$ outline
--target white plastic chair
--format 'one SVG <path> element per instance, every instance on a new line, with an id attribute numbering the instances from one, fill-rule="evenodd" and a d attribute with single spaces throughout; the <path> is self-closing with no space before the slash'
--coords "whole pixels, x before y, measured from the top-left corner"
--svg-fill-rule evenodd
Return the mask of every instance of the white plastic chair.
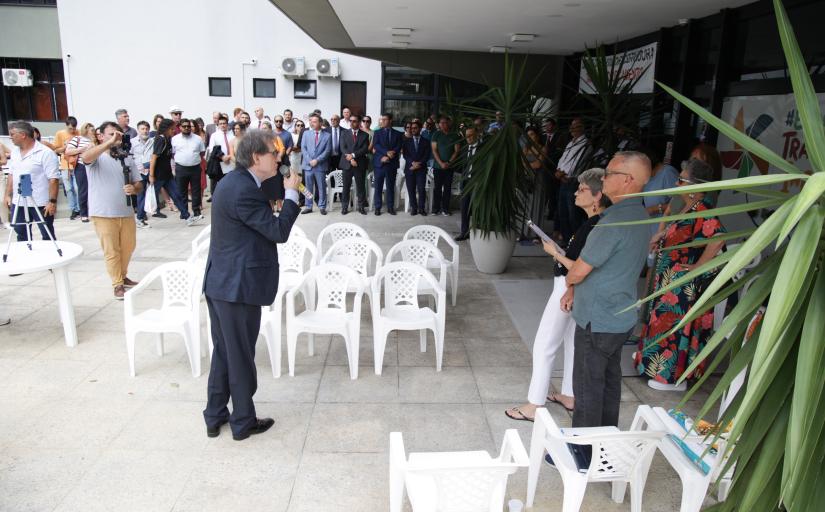
<path id="1" fill-rule="evenodd" d="M 385 265 L 396 259 L 416 264 L 428 270 L 434 274 L 437 270 L 437 278 L 441 288 L 446 291 L 447 287 L 447 278 L 448 274 L 447 260 L 436 246 L 422 240 L 408 239 L 397 243 L 387 252 L 385 260 Z M 432 291 L 427 283 L 421 282 L 421 294 L 430 294 Z M 428 268 L 431 264 L 435 268 Z"/>
<path id="2" fill-rule="evenodd" d="M 264 337 L 270 358 L 274 378 L 279 378 L 281 374 L 281 343 L 283 300 L 288 291 L 294 289 L 301 281 L 306 272 L 315 264 L 316 256 L 315 247 L 307 238 L 299 236 L 290 236 L 287 242 L 278 246 L 279 269 L 279 278 L 276 296 L 272 305 L 262 307 L 262 314 L 259 335 Z"/>
<path id="3" fill-rule="evenodd" d="M 139 332 L 158 333 L 157 349 L 160 356 L 164 353 L 164 333 L 177 333 L 183 337 L 193 376 L 198 377 L 201 373 L 200 318 L 199 304 L 203 274 L 202 269 L 184 261 L 165 263 L 155 268 L 133 288 L 127 291 L 124 297 L 124 322 L 131 377 L 135 377 L 135 340 Z M 162 279 L 163 300 L 160 309 L 148 309 L 139 313 L 135 310 L 135 298 L 145 290 L 155 279 Z"/>
<path id="4" fill-rule="evenodd" d="M 330 210 L 335 198 L 335 194 L 338 194 L 343 202 L 343 170 L 333 170 L 325 178 L 327 190 L 328 209 Z M 342 202 L 342 207 L 344 206 Z"/>
<path id="5" fill-rule="evenodd" d="M 358 379 L 358 369 L 362 290 L 360 288 L 363 279 L 354 270 L 339 264 L 328 263 L 314 267 L 305 274 L 299 285 L 286 293 L 287 313 L 286 317 L 289 375 L 294 377 L 295 353 L 298 335 L 302 333 L 315 334 L 339 334 L 344 338 L 347 352 L 351 379 Z M 295 304 L 298 293 L 303 295 L 307 310 L 296 314 Z M 352 310 L 347 309 L 347 289 L 357 288 Z M 310 337 L 310 355 L 313 350 Z"/>
<path id="6" fill-rule="evenodd" d="M 379 270 L 371 283 L 374 300 L 371 302 L 374 339 L 374 362 L 376 375 L 381 375 L 387 336 L 393 330 L 419 330 L 421 352 L 426 352 L 426 330 L 432 331 L 435 342 L 436 362 L 436 370 L 441 372 L 446 318 L 446 292 L 427 269 L 413 263 L 405 262 L 394 262 L 386 265 Z M 418 294 L 430 293 L 436 296 L 434 309 L 427 307 L 420 307 L 418 303 Z M 381 294 L 383 284 L 384 308 L 381 307 Z M 422 290 L 421 283 L 425 283 L 427 291 Z"/>
<path id="7" fill-rule="evenodd" d="M 324 248 L 324 242 L 327 237 L 330 239 L 330 246 L 336 242 L 348 238 L 357 237 L 361 237 L 366 239 L 370 238 L 366 231 L 356 224 L 345 222 L 338 222 L 326 226 L 319 234 L 316 242 L 317 256 L 318 262 L 326 252 Z"/>
<path id="8" fill-rule="evenodd" d="M 337 263 L 348 267 L 356 271 L 362 278 L 362 282 L 359 288 L 364 290 L 371 302 L 373 298 L 370 284 L 372 279 L 383 264 L 383 252 L 375 242 L 362 237 L 354 237 L 336 241 L 321 259 L 321 263 Z M 348 293 L 356 293 L 356 288 L 348 289 Z"/>
<path id="9" fill-rule="evenodd" d="M 642 512 L 642 496 L 650 465 L 657 445 L 666 434 L 661 431 L 620 431 L 615 427 L 602 427 L 559 429 L 546 408 L 538 408 L 536 412 L 530 448 L 530 463 L 528 473 L 527 507 L 533 507 L 540 469 L 545 463 L 545 453 L 549 453 L 563 481 L 564 491 L 563 512 L 575 512 L 580 509 L 588 482 L 612 482 L 612 501 L 623 503 L 626 485 L 630 484 L 631 512 Z M 589 467 L 578 467 L 569 445 L 588 446 L 592 447 L 592 458 Z"/>
<path id="10" fill-rule="evenodd" d="M 294 236 L 299 237 L 308 238 L 304 230 L 299 227 L 295 224 L 294 223 L 290 230 L 290 234 L 289 237 L 291 238 Z"/>
<path id="11" fill-rule="evenodd" d="M 451 259 L 445 259 L 447 266 L 447 276 L 450 282 L 451 298 L 451 304 L 455 307 L 457 296 L 459 271 L 460 267 L 459 258 L 459 245 L 442 229 L 438 227 L 430 225 L 421 225 L 410 228 L 404 235 L 402 239 L 407 240 L 413 239 L 425 241 L 437 247 L 442 240 L 451 250 Z M 427 263 L 426 267 L 431 270 L 439 268 L 441 264 L 435 259 L 430 259 Z"/>
<path id="12" fill-rule="evenodd" d="M 401 432 L 390 433 L 390 512 L 401 512 L 406 489 L 413 512 L 499 512 L 503 510 L 509 475 L 528 465 L 528 456 L 516 429 L 508 429 L 505 433 L 498 458 L 493 458 L 485 451 L 411 453 L 407 459 Z"/>
<path id="13" fill-rule="evenodd" d="M 395 194 L 393 207 L 397 210 L 399 207 L 401 190 L 399 187 L 399 183 L 401 183 L 403 188 L 404 179 L 403 168 L 396 173 L 396 181 L 394 185 L 396 193 Z M 370 209 L 374 211 L 374 190 L 375 186 L 374 177 L 374 172 L 369 172 L 367 175 L 368 195 L 370 202 Z M 386 199 L 386 188 L 387 184 L 385 179 L 384 189 L 382 193 L 384 209 L 388 207 Z"/>
<path id="14" fill-rule="evenodd" d="M 197 236 L 193 239 L 192 244 L 192 253 L 193 255 L 198 252 L 198 249 L 201 244 L 205 243 L 208 249 L 211 233 L 211 224 L 203 228 Z"/>

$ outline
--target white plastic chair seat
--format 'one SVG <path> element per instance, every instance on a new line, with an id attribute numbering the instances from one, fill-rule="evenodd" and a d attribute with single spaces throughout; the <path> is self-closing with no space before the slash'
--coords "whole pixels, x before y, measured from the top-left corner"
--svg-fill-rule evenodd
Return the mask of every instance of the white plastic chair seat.
<path id="1" fill-rule="evenodd" d="M 437 315 L 432 309 L 425 307 L 420 309 L 400 310 L 388 310 L 385 308 L 381 308 L 381 316 L 387 321 L 392 323 L 394 329 L 401 330 L 416 330 L 435 327 L 437 322 Z"/>
<path id="2" fill-rule="evenodd" d="M 315 334 L 333 334 L 338 333 L 354 320 L 354 315 L 352 312 L 342 313 L 339 315 L 334 315 L 328 312 L 309 311 L 305 311 L 296 315 L 294 324 L 297 332 L 307 332 L 302 329 L 308 329 Z"/>
<path id="3" fill-rule="evenodd" d="M 141 331 L 156 333 L 176 331 L 186 325 L 189 320 L 188 317 L 191 313 L 189 308 L 181 306 L 169 306 L 166 310 L 154 309 L 149 309 L 141 312 L 134 316 L 134 320 L 141 325 Z"/>

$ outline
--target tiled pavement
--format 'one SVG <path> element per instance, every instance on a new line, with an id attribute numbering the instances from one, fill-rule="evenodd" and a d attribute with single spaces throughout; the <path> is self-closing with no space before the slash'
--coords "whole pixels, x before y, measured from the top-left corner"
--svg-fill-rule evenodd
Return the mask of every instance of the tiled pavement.
<path id="1" fill-rule="evenodd" d="M 379 511 L 388 509 L 388 433 L 402 431 L 408 451 L 487 449 L 496 454 L 506 428 L 517 428 L 525 445 L 529 444 L 531 423 L 509 421 L 502 412 L 525 399 L 530 372 L 530 354 L 492 286 L 495 280 L 547 278 L 551 267 L 545 258 L 513 258 L 505 274 L 493 277 L 476 272 L 468 244 L 462 243 L 458 306 L 448 308 L 443 372 L 436 373 L 431 340 L 426 354 L 419 353 L 417 335 L 393 334 L 388 342 L 382 377 L 374 375 L 370 324 L 367 311 L 362 324 L 359 380 L 349 380 L 342 339 L 317 336 L 315 356 L 308 357 L 305 343 L 299 343 L 296 377 L 288 377 L 284 353 L 284 376 L 273 380 L 264 343 L 258 345 L 259 388 L 255 398 L 259 415 L 275 417 L 276 426 L 266 434 L 235 443 L 225 428 L 219 439 L 206 438 L 201 413 L 205 402 L 207 374 L 193 379 L 181 343 L 168 335 L 166 356 L 159 358 L 149 337 L 138 338 L 136 378 L 129 377 L 123 331 L 123 304 L 113 300 L 93 226 L 64 218 L 55 222 L 58 238 L 82 244 L 86 254 L 70 268 L 80 345 L 72 349 L 64 345 L 50 273 L 0 278 L 0 304 L 14 319 L 0 333 L 0 511 L 191 511 L 256 509 L 271 511 Z M 171 217 L 153 221 L 151 229 L 141 230 L 129 276 L 138 280 L 159 263 L 186 258 L 198 229 Z M 324 218 L 317 213 L 299 217 L 298 223 L 313 240 L 324 225 L 341 220 L 359 223 L 385 251 L 422 217 L 341 215 L 337 210 Z M 676 473 L 657 454 L 644 495 L 644 510 L 670 512 L 678 508 L 681 489 Z M 648 388 L 642 379 L 624 379 L 621 426 L 628 427 L 638 404 L 675 405 L 679 394 L 663 395 Z M 555 470 L 543 469 L 535 511 L 561 511 L 562 484 Z M 629 503 L 613 504 L 606 484 L 590 486 L 582 510 L 605 512 L 629 509 Z M 511 477 L 508 496 L 523 499 L 527 488 L 525 469 Z M 457 230 L 458 216 L 426 218 L 450 232 Z M 548 404 L 551 413 L 562 426 L 570 424 L 570 415 L 558 405 Z M 697 411 L 700 401 L 689 402 L 688 411 Z"/>

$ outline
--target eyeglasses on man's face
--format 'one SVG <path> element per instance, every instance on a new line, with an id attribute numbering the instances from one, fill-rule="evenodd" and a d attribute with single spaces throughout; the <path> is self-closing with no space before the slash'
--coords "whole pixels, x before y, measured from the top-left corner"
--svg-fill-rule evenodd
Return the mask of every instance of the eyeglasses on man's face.
<path id="1" fill-rule="evenodd" d="M 613 175 L 623 175 L 632 178 L 632 175 L 628 173 L 619 171 L 614 171 L 608 170 L 605 172 L 604 179 L 605 179 Z"/>

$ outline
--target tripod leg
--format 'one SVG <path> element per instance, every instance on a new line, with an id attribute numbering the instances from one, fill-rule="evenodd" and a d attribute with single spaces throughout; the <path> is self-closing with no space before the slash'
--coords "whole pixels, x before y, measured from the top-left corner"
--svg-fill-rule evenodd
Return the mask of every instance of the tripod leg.
<path id="1" fill-rule="evenodd" d="M 16 226 L 19 213 L 19 209 L 15 206 L 12 213 L 10 211 L 11 217 L 10 222 L 11 230 L 8 236 L 6 248 L 3 254 L 3 262 L 7 262 L 8 255 L 10 250 L 10 246 L 12 242 L 12 236 L 17 234 L 14 228 Z"/>
<path id="2" fill-rule="evenodd" d="M 34 209 L 39 219 L 38 224 L 42 225 L 49 238 L 53 244 L 59 256 L 62 256 L 62 249 L 58 246 L 54 237 L 51 231 L 47 225 L 45 219 L 40 211 L 39 207 L 35 206 Z M 29 238 L 32 241 L 32 235 L 30 231 Z M 29 228 L 31 231 L 31 224 L 29 224 Z M 27 218 L 28 216 L 28 210 L 27 212 Z"/>

